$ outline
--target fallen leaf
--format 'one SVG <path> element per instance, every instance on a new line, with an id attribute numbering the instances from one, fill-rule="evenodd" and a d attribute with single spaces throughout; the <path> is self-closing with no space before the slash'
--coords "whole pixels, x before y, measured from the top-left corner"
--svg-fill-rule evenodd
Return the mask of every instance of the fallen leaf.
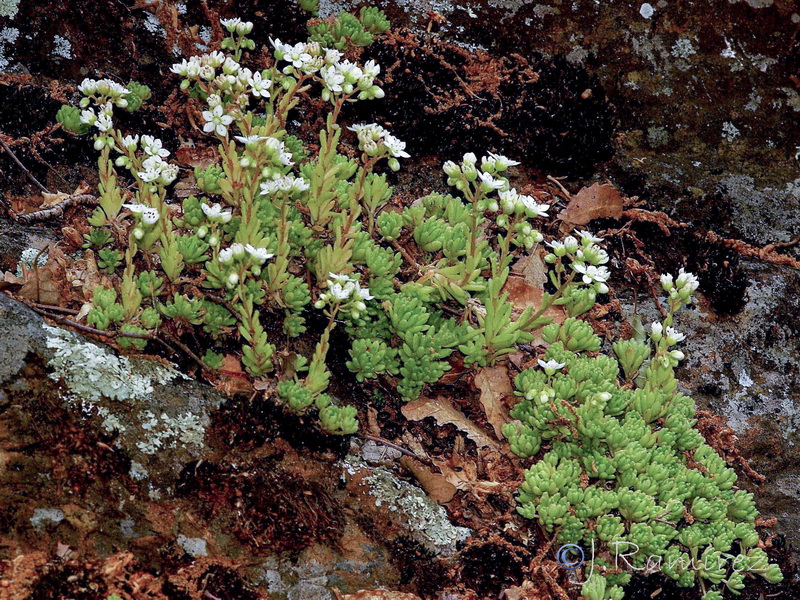
<path id="1" fill-rule="evenodd" d="M 21 277 L 20 279 L 10 272 L 6 271 L 6 273 L 0 272 L 0 290 L 19 287 L 23 285 L 24 281 Z"/>
<path id="2" fill-rule="evenodd" d="M 503 364 L 498 364 L 493 366 L 481 368 L 474 377 L 475 386 L 481 391 L 479 399 L 488 420 L 499 440 L 505 439 L 502 433 L 502 426 L 509 422 L 509 407 L 506 399 L 514 397 L 514 391 L 511 384 L 511 380 L 507 367 Z"/>
<path id="3" fill-rule="evenodd" d="M 237 393 L 252 393 L 254 389 L 254 385 L 242 368 L 239 359 L 234 355 L 228 354 L 223 357 L 223 364 L 217 372 L 219 376 L 213 383 L 214 387 L 225 395 L 233 395 Z"/>
<path id="4" fill-rule="evenodd" d="M 476 463 L 470 460 L 466 460 L 458 454 L 454 454 L 448 461 L 432 460 L 433 464 L 439 469 L 441 473 L 436 473 L 429 467 L 420 464 L 407 457 L 401 458 L 400 462 L 412 472 L 430 497 L 441 504 L 449 502 L 458 490 L 481 495 L 497 493 L 504 493 L 506 487 L 504 483 L 484 480 L 479 479 Z"/>
<path id="5" fill-rule="evenodd" d="M 440 473 L 434 473 L 429 468 L 422 465 L 416 461 L 407 457 L 401 457 L 400 462 L 413 474 L 427 494 L 435 501 L 441 504 L 445 504 L 454 498 L 458 488 L 447 480 L 446 476 Z"/>
<path id="6" fill-rule="evenodd" d="M 490 438 L 488 434 L 465 416 L 461 411 L 454 407 L 448 399 L 440 396 L 435 398 L 429 398 L 421 397 L 402 406 L 401 411 L 406 418 L 413 421 L 418 421 L 432 416 L 439 425 L 452 424 L 462 431 L 480 447 L 487 446 L 497 450 L 499 447 L 498 443 Z"/>
<path id="7" fill-rule="evenodd" d="M 68 199 L 71 195 L 61 192 L 56 193 L 54 194 L 45 192 L 41 195 L 43 196 L 43 201 L 40 208 L 43 209 L 49 208 L 55 206 Z"/>
<path id="8" fill-rule="evenodd" d="M 619 191 L 611 185 L 595 183 L 591 186 L 582 188 L 578 193 L 574 195 L 566 207 L 558 214 L 558 218 L 572 225 L 585 225 L 594 219 L 603 218 L 614 218 L 618 219 L 622 216 L 623 208 L 623 200 Z"/>
<path id="9" fill-rule="evenodd" d="M 66 226 L 61 228 L 62 233 L 65 239 L 69 245 L 76 249 L 80 248 L 84 245 L 84 240 L 81 234 L 73 227 Z"/>
<path id="10" fill-rule="evenodd" d="M 217 162 L 217 148 L 214 146 L 202 147 L 198 147 L 191 145 L 183 145 L 176 150 L 175 155 L 178 162 L 185 166 L 196 167 L 203 169 Z"/>
<path id="11" fill-rule="evenodd" d="M 82 281 L 82 292 L 85 299 L 90 299 L 93 295 L 93 290 L 100 285 L 101 279 L 101 275 L 96 260 L 94 252 L 88 249 L 84 254 L 85 266 L 81 279 Z"/>
<path id="12" fill-rule="evenodd" d="M 41 267 L 37 269 L 33 269 L 28 272 L 28 278 L 26 282 L 19 291 L 18 295 L 29 300 L 42 304 L 58 306 L 60 301 L 60 291 L 58 287 L 52 280 L 53 272 L 45 267 Z"/>
<path id="13" fill-rule="evenodd" d="M 539 286 L 534 286 L 529 283 L 522 277 L 516 277 L 512 275 L 508 279 L 502 291 L 509 293 L 509 299 L 514 306 L 514 314 L 517 315 L 530 306 L 534 312 L 538 310 L 542 303 L 544 295 L 544 290 Z M 563 323 L 567 316 L 566 310 L 561 306 L 556 306 L 552 305 L 545 311 L 544 316 L 550 317 L 555 323 Z M 538 331 L 533 343 L 540 346 L 543 342 Z"/>

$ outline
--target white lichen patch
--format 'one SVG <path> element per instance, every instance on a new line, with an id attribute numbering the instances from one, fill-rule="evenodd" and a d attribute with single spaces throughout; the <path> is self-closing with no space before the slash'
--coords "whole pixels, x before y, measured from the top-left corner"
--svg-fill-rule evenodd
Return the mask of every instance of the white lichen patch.
<path id="1" fill-rule="evenodd" d="M 722 127 L 722 131 L 721 138 L 730 143 L 740 136 L 740 131 L 733 123 L 728 121 L 723 123 Z"/>
<path id="2" fill-rule="evenodd" d="M 196 558 L 206 556 L 208 555 L 207 548 L 207 542 L 201 538 L 190 538 L 182 534 L 178 535 L 176 540 L 178 545 L 188 554 Z"/>
<path id="3" fill-rule="evenodd" d="M 48 364 L 53 370 L 51 378 L 64 381 L 72 392 L 83 401 L 98 402 L 104 398 L 121 401 L 143 399 L 154 391 L 154 384 L 165 384 L 178 377 L 186 378 L 175 369 L 156 362 L 117 356 L 107 349 L 90 342 L 83 341 L 73 334 L 62 329 L 43 324 L 47 337 L 47 347 L 55 351 Z"/>
<path id="4" fill-rule="evenodd" d="M 698 53 L 694 48 L 691 40 L 686 38 L 681 38 L 676 41 L 671 50 L 672 57 L 687 60 L 694 55 Z"/>
<path id="5" fill-rule="evenodd" d="M 68 60 L 73 58 L 71 42 L 67 39 L 57 34 L 54 38 L 54 43 L 52 53 L 54 56 L 63 58 Z"/>
<path id="6" fill-rule="evenodd" d="M 58 524 L 66 517 L 63 511 L 59 509 L 49 508 L 38 508 L 34 510 L 33 516 L 29 519 L 32 526 L 37 532 L 41 532 L 47 524 Z"/>
<path id="7" fill-rule="evenodd" d="M 20 0 L 0 0 L 0 17 L 4 17 L 11 18 L 15 17 L 19 10 L 19 6 Z"/>
<path id="8" fill-rule="evenodd" d="M 34 269 L 34 263 L 40 267 L 42 267 L 46 264 L 48 257 L 48 252 L 44 252 L 40 249 L 31 247 L 26 249 L 21 253 L 20 258 L 17 264 L 16 275 L 18 277 L 23 277 L 23 266 L 28 270 Z"/>
<path id="9" fill-rule="evenodd" d="M 19 31 L 17 28 L 9 27 L 4 27 L 0 32 L 0 70 L 8 70 L 10 63 L 10 56 L 7 52 L 7 47 L 13 45 L 17 40 L 19 36 Z"/>
<path id="10" fill-rule="evenodd" d="M 158 417 L 149 410 L 143 416 L 141 426 L 147 433 L 143 439 L 137 442 L 137 446 L 143 453 L 153 455 L 160 450 L 171 446 L 178 442 L 184 445 L 202 446 L 208 419 L 192 413 L 185 413 L 172 418 L 164 412 Z"/>
<path id="11" fill-rule="evenodd" d="M 385 506 L 389 511 L 397 513 L 411 537 L 431 551 L 442 556 L 449 556 L 455 553 L 457 544 L 470 536 L 471 529 L 454 525 L 448 520 L 446 510 L 434 501 L 421 489 L 399 479 L 383 467 L 372 468 L 356 456 L 350 455 L 345 460 L 344 466 L 347 473 L 352 475 L 365 469 L 368 473 L 362 480 L 369 485 L 369 494 L 375 498 L 375 506 Z"/>

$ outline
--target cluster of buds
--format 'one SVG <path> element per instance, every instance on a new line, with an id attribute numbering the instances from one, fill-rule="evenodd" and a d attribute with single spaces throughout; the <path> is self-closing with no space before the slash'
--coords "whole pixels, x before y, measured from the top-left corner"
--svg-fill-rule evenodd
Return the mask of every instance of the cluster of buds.
<path id="1" fill-rule="evenodd" d="M 464 154 L 460 165 L 450 160 L 444 164 L 443 169 L 448 178 L 447 183 L 463 193 L 467 192 L 468 183 L 472 183 L 486 194 L 496 191 L 506 191 L 510 189 L 508 179 L 494 176 L 518 163 L 502 156 L 493 154 L 489 157 L 483 157 L 480 168 L 477 164 L 478 160 L 476 155 L 472 152 Z M 482 209 L 496 212 L 499 207 L 496 200 L 491 200 Z"/>
<path id="2" fill-rule="evenodd" d="M 368 157 L 377 158 L 381 158 L 385 157 L 389 158 L 388 164 L 391 169 L 395 171 L 399 170 L 400 166 L 398 158 L 409 158 L 410 156 L 405 150 L 407 144 L 394 136 L 385 129 L 379 125 L 374 123 L 370 124 L 360 124 L 352 126 L 349 129 L 356 132 L 358 138 L 360 150 L 365 153 Z"/>
<path id="3" fill-rule="evenodd" d="M 362 288 L 359 282 L 348 275 L 329 273 L 329 278 L 327 282 L 328 290 L 320 295 L 314 306 L 319 309 L 323 308 L 328 304 L 342 306 L 347 310 L 352 318 L 358 318 L 367 308 L 364 301 L 374 299 L 367 288 Z"/>
<path id="4" fill-rule="evenodd" d="M 676 279 L 670 274 L 663 274 L 660 279 L 662 287 L 669 297 L 671 303 L 679 302 L 682 304 L 690 304 L 692 301 L 692 296 L 699 286 L 698 278 L 694 274 L 686 272 L 681 268 Z"/>
<path id="5" fill-rule="evenodd" d="M 93 100 L 97 105 L 103 105 L 107 103 L 124 108 L 128 107 L 128 101 L 124 98 L 131 93 L 127 88 L 120 84 L 109 79 L 105 79 L 95 80 L 86 78 L 79 84 L 78 89 L 85 97 L 80 100 L 80 108 L 87 108 Z"/>
<path id="6" fill-rule="evenodd" d="M 259 276 L 265 262 L 274 256 L 267 248 L 259 247 L 255 247 L 250 244 L 243 244 L 236 242 L 229 247 L 219 251 L 218 260 L 228 273 L 225 279 L 225 284 L 228 289 L 232 289 L 237 286 L 248 270 L 255 276 Z"/>

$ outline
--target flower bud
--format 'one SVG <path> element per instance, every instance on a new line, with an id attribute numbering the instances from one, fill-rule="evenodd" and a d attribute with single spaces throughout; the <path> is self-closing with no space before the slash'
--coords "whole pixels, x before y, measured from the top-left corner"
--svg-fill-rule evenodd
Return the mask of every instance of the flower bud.
<path id="1" fill-rule="evenodd" d="M 105 144 L 105 142 L 103 138 L 99 137 L 94 141 L 94 148 L 96 151 L 100 151 L 104 148 Z"/>
<path id="2" fill-rule="evenodd" d="M 236 273 L 231 273 L 228 277 L 228 284 L 231 286 L 235 286 L 239 281 L 239 275 Z"/>
<path id="3" fill-rule="evenodd" d="M 133 237 L 137 240 L 141 240 L 144 237 L 145 233 L 141 228 L 137 227 L 132 232 Z"/>
<path id="4" fill-rule="evenodd" d="M 208 244 L 211 246 L 215 246 L 219 244 L 219 239 L 217 235 L 212 235 L 208 240 Z"/>
<path id="5" fill-rule="evenodd" d="M 201 226 L 197 231 L 197 236 L 201 238 L 204 238 L 208 233 L 208 228 L 204 226 Z"/>
<path id="6" fill-rule="evenodd" d="M 319 299 L 314 303 L 314 307 L 317 309 L 321 309 L 325 307 L 325 303 L 323 299 Z"/>

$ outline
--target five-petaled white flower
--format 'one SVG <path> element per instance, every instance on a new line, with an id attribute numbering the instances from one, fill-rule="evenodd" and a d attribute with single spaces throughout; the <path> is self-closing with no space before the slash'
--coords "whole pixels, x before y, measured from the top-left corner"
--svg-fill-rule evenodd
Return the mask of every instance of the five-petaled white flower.
<path id="1" fill-rule="evenodd" d="M 266 248 L 256 248 L 250 244 L 245 245 L 245 249 L 255 260 L 258 264 L 262 264 L 275 255 L 270 253 L 269 253 Z"/>
<path id="2" fill-rule="evenodd" d="M 208 133 L 215 132 L 218 136 L 223 137 L 227 136 L 227 127 L 232 123 L 233 119 L 231 116 L 225 114 L 221 105 L 217 105 L 210 111 L 203 111 L 202 115 L 206 122 L 204 126 L 204 132 Z"/>
<path id="3" fill-rule="evenodd" d="M 159 219 L 159 213 L 157 209 L 153 208 L 146 208 L 142 213 L 142 221 L 146 224 L 151 225 L 156 223 Z"/>
<path id="4" fill-rule="evenodd" d="M 481 184 L 485 191 L 497 190 L 501 190 L 505 186 L 505 182 L 499 179 L 495 179 L 492 175 L 488 173 L 480 172 L 478 175 L 481 181 Z"/>
<path id="5" fill-rule="evenodd" d="M 699 286 L 699 282 L 697 276 L 689 272 L 685 272 L 682 267 L 676 280 L 677 287 L 681 289 L 687 289 L 691 292 L 696 291 Z"/>
<path id="6" fill-rule="evenodd" d="M 169 156 L 170 152 L 164 148 L 161 140 L 153 136 L 143 135 L 141 139 L 143 151 L 150 156 L 159 156 L 162 158 Z"/>
<path id="7" fill-rule="evenodd" d="M 344 75 L 333 65 L 323 68 L 320 72 L 324 85 L 330 92 L 338 94 L 342 92 L 343 90 L 342 86 L 345 80 Z"/>
<path id="8" fill-rule="evenodd" d="M 328 278 L 332 281 L 347 282 L 354 281 L 352 277 L 346 274 L 341 274 L 329 273 Z"/>
<path id="9" fill-rule="evenodd" d="M 129 210 L 134 214 L 141 214 L 150 207 L 142 204 L 136 203 L 127 203 L 122 205 Z"/>
<path id="10" fill-rule="evenodd" d="M 670 344 L 677 343 L 685 339 L 685 334 L 681 333 L 673 328 L 668 326 L 666 329 L 666 336 Z"/>
<path id="11" fill-rule="evenodd" d="M 572 264 L 572 267 L 575 271 L 582 274 L 582 281 L 587 284 L 592 283 L 605 283 L 611 275 L 606 267 L 599 267 L 592 265 L 585 265 L 577 262 Z"/>
<path id="12" fill-rule="evenodd" d="M 546 361 L 539 359 L 538 362 L 539 366 L 546 370 L 550 370 L 555 371 L 562 369 L 565 365 L 565 363 L 560 363 L 553 359 Z"/>
<path id="13" fill-rule="evenodd" d="M 246 80 L 251 89 L 251 91 L 254 96 L 261 97 L 266 99 L 270 97 L 270 92 L 268 91 L 272 85 L 272 80 L 267 78 L 263 78 L 261 72 L 256 72 Z"/>
<path id="14" fill-rule="evenodd" d="M 512 160 L 502 155 L 497 154 L 490 152 L 488 152 L 489 155 L 502 170 L 504 170 L 512 166 L 517 166 L 521 162 Z"/>
<path id="15" fill-rule="evenodd" d="M 603 241 L 603 238 L 594 236 L 591 232 L 584 230 L 577 231 L 577 232 L 581 238 L 582 243 L 585 245 L 592 243 L 597 243 Z"/>
<path id="16" fill-rule="evenodd" d="M 354 288 L 354 286 L 345 285 L 345 286 L 339 283 L 334 283 L 329 286 L 330 292 L 334 299 L 341 301 L 349 298 Z"/>
<path id="17" fill-rule="evenodd" d="M 231 210 L 223 210 L 219 203 L 215 203 L 211 205 L 204 203 L 201 205 L 201 209 L 208 218 L 212 220 L 220 220 L 225 223 L 229 222 L 231 218 Z"/>
<path id="18" fill-rule="evenodd" d="M 399 158 L 410 158 L 410 155 L 405 150 L 407 144 L 394 136 L 387 133 L 383 141 L 384 145 L 388 150 L 392 157 Z"/>
<path id="19" fill-rule="evenodd" d="M 261 141 L 267 140 L 268 138 L 263 136 L 253 135 L 247 136 L 235 136 L 234 139 L 245 145 L 255 143 Z"/>

